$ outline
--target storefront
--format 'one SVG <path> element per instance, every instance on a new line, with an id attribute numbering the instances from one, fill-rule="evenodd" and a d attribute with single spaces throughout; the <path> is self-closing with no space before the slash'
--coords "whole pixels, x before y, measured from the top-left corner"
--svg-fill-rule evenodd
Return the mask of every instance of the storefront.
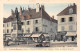
<path id="1" fill-rule="evenodd" d="M 67 41 L 78 41 L 76 40 L 77 36 L 76 32 L 67 32 L 66 37 Z"/>
<path id="2" fill-rule="evenodd" d="M 25 44 L 28 44 L 32 42 L 31 40 L 32 40 L 30 36 L 32 36 L 30 34 L 28 35 L 24 35 L 23 38 Z"/>
<path id="3" fill-rule="evenodd" d="M 31 37 L 34 42 L 43 41 L 44 37 L 44 35 L 42 34 L 32 34 L 32 36 Z"/>

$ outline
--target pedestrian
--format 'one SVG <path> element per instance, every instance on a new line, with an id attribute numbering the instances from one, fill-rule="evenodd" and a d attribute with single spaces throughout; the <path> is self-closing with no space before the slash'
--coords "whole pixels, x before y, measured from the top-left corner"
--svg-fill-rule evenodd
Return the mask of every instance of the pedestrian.
<path id="1" fill-rule="evenodd" d="M 9 46 L 8 42 L 9 44 L 9 37 L 6 43 L 8 47 Z"/>
<path id="2" fill-rule="evenodd" d="M 63 37 L 63 41 L 65 42 L 66 41 L 66 37 L 64 35 Z"/>

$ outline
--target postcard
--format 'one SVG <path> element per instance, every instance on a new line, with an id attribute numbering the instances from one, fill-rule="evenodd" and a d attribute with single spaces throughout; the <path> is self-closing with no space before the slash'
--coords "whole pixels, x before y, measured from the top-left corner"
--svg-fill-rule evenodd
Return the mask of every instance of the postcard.
<path id="1" fill-rule="evenodd" d="M 80 36 L 79 33 L 80 29 L 79 20 L 80 22 L 79 18 L 80 12 L 79 13 L 80 6 L 79 8 L 80 4 L 78 0 L 65 0 L 67 1 L 63 0 L 5 0 L 3 1 L 1 0 L 0 7 L 0 32 L 1 30 L 0 37 L 1 38 L 0 45 L 0 50 L 3 51 L 3 50 L 6 51 L 63 51 L 61 50 L 68 51 L 80 51 L 79 48 L 80 50 L 80 42 L 79 44 L 80 40 L 79 41 Z"/>

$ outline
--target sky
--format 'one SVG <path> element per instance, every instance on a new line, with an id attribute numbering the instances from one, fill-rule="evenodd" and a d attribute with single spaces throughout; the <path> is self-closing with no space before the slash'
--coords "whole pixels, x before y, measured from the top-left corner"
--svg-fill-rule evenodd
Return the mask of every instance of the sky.
<path id="1" fill-rule="evenodd" d="M 49 15 L 50 16 L 52 17 L 53 15 L 56 20 L 57 18 L 57 14 L 59 13 L 64 9 L 70 5 L 70 3 L 54 3 L 46 4 L 48 3 L 44 4 L 43 2 L 42 6 L 43 4 L 45 8 L 45 10 Z M 4 16 L 6 18 L 11 15 L 11 9 L 13 9 L 15 11 L 16 6 L 17 7 L 19 11 L 21 5 L 22 9 L 24 6 L 24 9 L 28 9 L 28 6 L 33 9 L 36 8 L 36 4 L 5 4 L 3 5 L 4 11 L 3 17 Z M 40 4 L 40 5 L 41 5 L 42 4 Z"/>

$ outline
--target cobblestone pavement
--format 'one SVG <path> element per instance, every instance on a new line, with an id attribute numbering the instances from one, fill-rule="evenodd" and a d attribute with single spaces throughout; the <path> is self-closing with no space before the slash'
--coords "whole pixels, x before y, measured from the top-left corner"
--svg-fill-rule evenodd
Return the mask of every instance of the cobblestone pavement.
<path id="1" fill-rule="evenodd" d="M 64 41 L 56 42 L 52 42 L 51 40 L 50 45 L 50 47 L 77 47 L 77 43 L 75 42 L 62 42 Z M 33 43 L 34 44 L 24 44 L 16 45 L 4 46 L 7 47 L 35 47 L 37 46 Z"/>

